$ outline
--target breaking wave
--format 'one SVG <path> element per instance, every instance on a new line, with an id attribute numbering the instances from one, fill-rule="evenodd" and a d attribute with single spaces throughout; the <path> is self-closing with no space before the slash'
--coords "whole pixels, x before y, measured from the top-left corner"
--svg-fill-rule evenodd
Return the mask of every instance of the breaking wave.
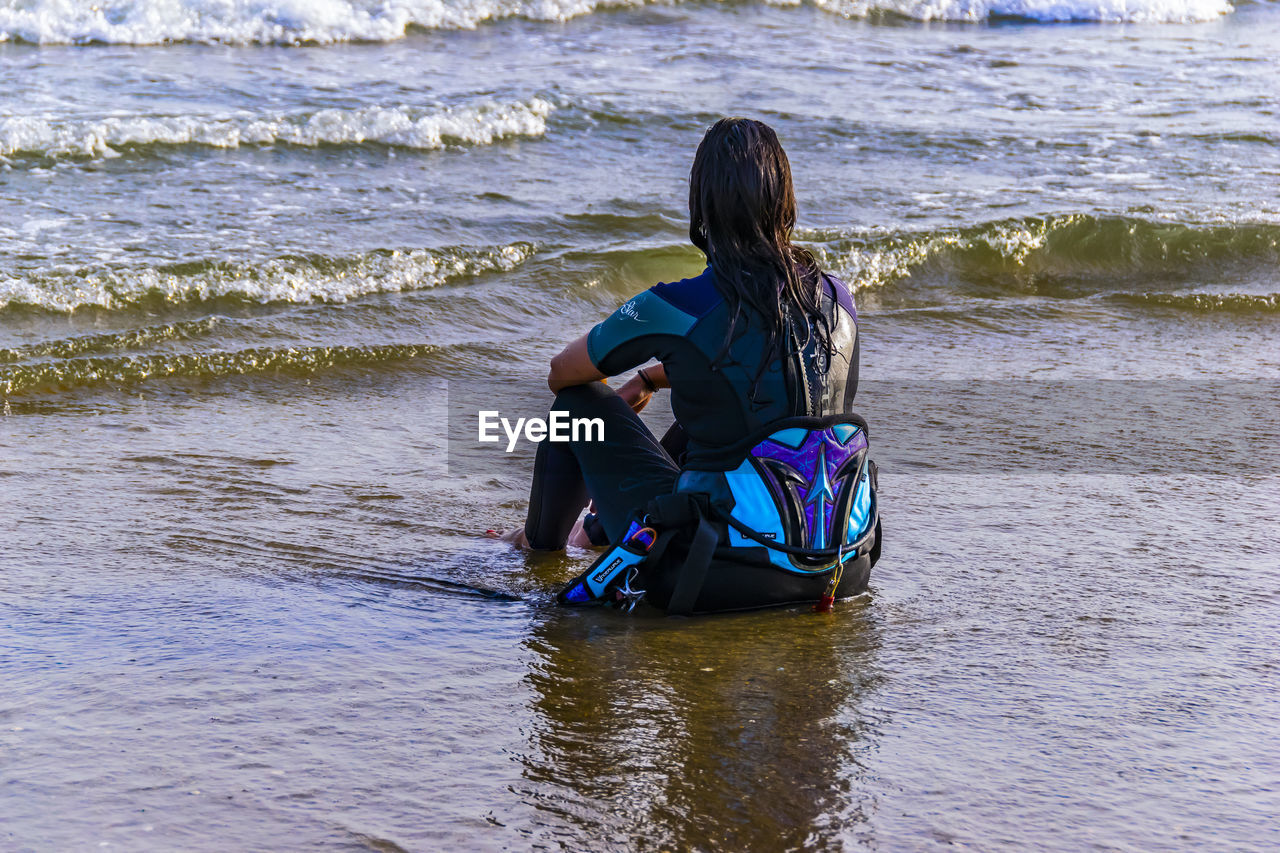
<path id="1" fill-rule="evenodd" d="M 325 44 L 354 41 L 388 41 L 402 38 L 411 27 L 430 29 L 471 29 L 485 21 L 513 17 L 560 22 L 607 6 L 641 5 L 643 1 L 617 0 L 281 0 L 108 0 L 93 4 L 76 0 L 22 0 L 0 9 L 0 40 L 16 40 L 42 44 L 163 44 L 168 42 L 294 44 Z"/>
<path id="2" fill-rule="evenodd" d="M 329 109 L 298 115 L 210 117 L 206 116 L 153 117 L 115 116 L 93 120 L 58 120 L 39 117 L 12 116 L 0 119 L 0 155 L 107 157 L 118 156 L 121 150 L 159 145 L 176 146 L 189 145 L 222 148 L 278 144 L 310 147 L 371 144 L 426 150 L 438 149 L 450 144 L 485 145 L 509 137 L 538 137 L 546 133 L 546 120 L 554 106 L 536 97 L 527 102 L 490 103 L 432 110 L 406 106 L 353 109 Z"/>
<path id="3" fill-rule="evenodd" d="M 158 44 L 178 42 L 249 44 L 325 44 L 354 41 L 388 41 L 402 38 L 411 29 L 471 29 L 486 21 L 515 17 L 544 21 L 563 21 L 602 9 L 644 5 L 648 0 L 274 0 L 101 0 L 8 0 L 0 8 L 0 39 L 43 44 Z M 1034 21 L 1187 22 L 1211 19 L 1233 10 L 1228 0 L 808 0 L 818 7 L 843 17 L 862 18 L 886 15 L 925 21 L 983 21 L 995 18 L 1014 18 Z M 801 5 L 801 0 L 771 0 L 777 5 Z"/>
<path id="4" fill-rule="evenodd" d="M 1185 23 L 1209 20 L 1231 12 L 1233 8 L 1229 0 L 812 0 L 819 8 L 849 18 L 866 18 L 878 15 L 891 15 L 921 21 L 981 22 L 996 19 L 1013 19 L 1040 22 Z"/>
<path id="5" fill-rule="evenodd" d="M 85 357 L 0 368 L 0 393 L 9 396 L 58 392 L 93 385 L 129 385 L 155 378 L 215 378 L 269 372 L 278 372 L 307 375 L 335 368 L 352 367 L 421 358 L 437 353 L 442 347 L 428 344 L 398 344 L 378 346 L 322 346 L 268 347 L 228 351 Z"/>
<path id="6" fill-rule="evenodd" d="M 1280 294 L 1274 293 L 1124 293 L 1111 295 L 1111 300 L 1141 307 L 1161 308 L 1196 313 L 1269 314 L 1280 313 Z"/>
<path id="7" fill-rule="evenodd" d="M 169 323 L 118 332 L 86 335 L 8 348 L 0 348 L 0 364 L 11 363 L 40 358 L 56 358 L 67 359 L 81 356 L 142 348 L 169 342 L 194 339 L 210 334 L 227 321 L 215 316 L 192 321 Z"/>
<path id="8" fill-rule="evenodd" d="M 231 301 L 245 303 L 276 303 L 342 302 L 369 294 L 423 289 L 492 271 L 510 271 L 534 254 L 532 244 L 516 243 L 495 248 L 384 250 L 347 258 L 317 256 L 283 257 L 257 264 L 201 261 L 160 267 L 96 269 L 49 273 L 0 280 L 0 310 L 21 307 L 68 313 L 90 306 L 109 310 L 188 302 Z"/>
<path id="9" fill-rule="evenodd" d="M 813 245 L 824 265 L 843 275 L 856 290 L 901 283 L 895 290 L 958 291 L 986 297 L 1033 296 L 1072 298 L 1138 291 L 1153 305 L 1163 298 L 1193 308 L 1193 294 L 1165 295 L 1169 283 L 1237 280 L 1271 276 L 1280 258 L 1280 225 L 1247 223 L 1207 226 L 1077 214 L 990 222 L 966 228 L 863 237 L 814 232 L 798 235 Z"/>

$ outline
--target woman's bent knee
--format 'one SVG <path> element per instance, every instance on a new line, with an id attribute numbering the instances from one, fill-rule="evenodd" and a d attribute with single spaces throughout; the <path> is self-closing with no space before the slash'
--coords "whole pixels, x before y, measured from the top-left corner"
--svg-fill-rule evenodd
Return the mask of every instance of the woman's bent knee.
<path id="1" fill-rule="evenodd" d="M 574 417 L 598 416 L 599 411 L 608 405 L 607 401 L 611 398 L 617 398 L 617 394 L 603 382 L 594 382 L 586 384 L 566 387 L 558 391 L 550 411 L 563 411 Z"/>

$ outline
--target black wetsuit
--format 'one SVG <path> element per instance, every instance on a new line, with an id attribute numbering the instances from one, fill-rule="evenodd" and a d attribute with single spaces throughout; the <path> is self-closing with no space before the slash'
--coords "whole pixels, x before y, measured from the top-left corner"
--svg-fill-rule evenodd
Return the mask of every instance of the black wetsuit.
<path id="1" fill-rule="evenodd" d="M 590 331 L 587 348 L 592 362 L 604 375 L 616 375 L 655 359 L 662 363 L 671 386 L 671 405 L 678 425 L 660 443 L 625 402 L 601 382 L 562 389 L 552 409 L 568 411 L 570 417 L 604 419 L 604 441 L 539 444 L 525 532 L 533 548 L 561 549 L 588 496 L 594 500 L 602 531 L 610 541 L 621 534 L 631 513 L 654 497 L 671 492 L 682 468 L 714 468 L 718 452 L 774 421 L 796 415 L 827 415 L 847 412 L 856 393 L 859 356 L 855 306 L 845 283 L 825 275 L 823 309 L 831 324 L 834 355 L 829 366 L 817 339 L 798 321 L 790 356 L 776 358 L 757 376 L 768 333 L 761 318 L 743 314 L 726 357 L 720 360 L 732 316 L 709 267 L 701 276 L 657 285 L 630 300 Z"/>

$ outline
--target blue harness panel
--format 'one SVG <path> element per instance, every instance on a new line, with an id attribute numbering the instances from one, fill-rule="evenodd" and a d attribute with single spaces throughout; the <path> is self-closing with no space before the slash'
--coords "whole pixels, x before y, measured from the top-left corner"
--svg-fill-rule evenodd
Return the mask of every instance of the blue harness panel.
<path id="1" fill-rule="evenodd" d="M 732 517 L 765 539 L 812 551 L 828 550 L 860 541 L 872 523 L 872 501 L 866 435 L 856 424 L 846 422 L 819 429 L 787 428 L 775 432 L 751 449 L 742 464 L 724 475 L 733 500 Z M 835 564 L 836 558 L 818 564 L 770 549 L 770 561 L 783 570 L 809 573 L 826 571 Z M 758 548 L 758 544 L 732 527 L 729 531 L 730 545 Z"/>

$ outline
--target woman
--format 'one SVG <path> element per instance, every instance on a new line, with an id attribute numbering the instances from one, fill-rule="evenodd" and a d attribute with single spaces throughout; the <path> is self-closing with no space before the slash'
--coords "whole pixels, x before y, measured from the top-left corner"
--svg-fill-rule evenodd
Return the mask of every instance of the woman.
<path id="1" fill-rule="evenodd" d="M 858 363 L 856 315 L 848 287 L 821 271 L 813 255 L 792 243 L 796 206 L 789 162 L 773 130 L 757 120 L 725 117 L 708 130 L 698 148 L 690 176 L 690 240 L 707 255 L 707 270 L 693 279 L 659 284 L 629 301 L 553 359 L 548 383 L 557 396 L 553 408 L 576 418 L 602 418 L 604 441 L 539 444 L 527 521 L 516 543 L 544 551 L 563 548 L 583 507 L 591 500 L 595 511 L 587 526 L 596 545 L 615 540 L 626 531 L 630 515 L 656 496 L 671 493 L 682 468 L 699 468 L 771 423 L 788 417 L 833 415 L 847 412 L 856 390 Z M 677 426 L 661 443 L 636 415 L 656 391 L 670 387 Z M 646 367 L 613 392 L 602 380 L 657 359 L 658 365 Z"/>

